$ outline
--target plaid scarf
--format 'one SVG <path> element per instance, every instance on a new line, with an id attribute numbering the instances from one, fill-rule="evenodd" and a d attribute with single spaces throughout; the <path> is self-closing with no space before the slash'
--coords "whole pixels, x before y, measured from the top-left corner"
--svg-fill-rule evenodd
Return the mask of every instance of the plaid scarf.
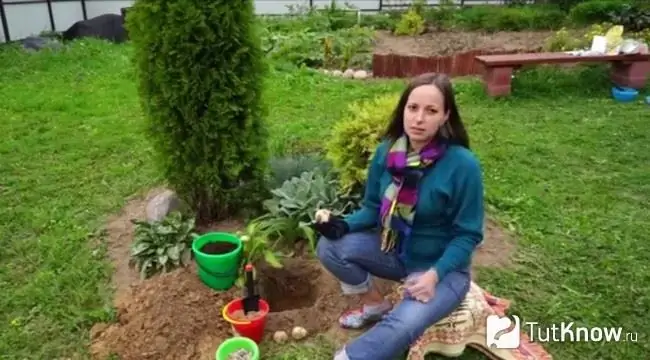
<path id="1" fill-rule="evenodd" d="M 398 234 L 402 234 L 404 239 L 409 238 L 415 214 L 415 208 L 418 198 L 418 184 L 423 175 L 423 170 L 434 163 L 444 155 L 446 148 L 444 144 L 432 141 L 417 153 L 410 151 L 407 137 L 403 135 L 394 142 L 387 155 L 387 167 L 393 178 L 393 182 L 388 187 L 381 202 L 380 216 L 383 229 L 381 249 L 387 253 L 395 248 Z"/>

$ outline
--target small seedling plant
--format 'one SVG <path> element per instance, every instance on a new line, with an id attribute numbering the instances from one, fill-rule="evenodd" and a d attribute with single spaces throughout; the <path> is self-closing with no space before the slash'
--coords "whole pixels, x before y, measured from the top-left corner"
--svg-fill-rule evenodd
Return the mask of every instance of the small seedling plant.
<path id="1" fill-rule="evenodd" d="M 272 240 L 273 235 L 277 235 L 278 230 L 275 223 L 269 221 L 262 218 L 258 218 L 250 222 L 246 227 L 244 231 L 238 233 L 243 244 L 243 250 L 242 265 L 239 270 L 239 275 L 235 285 L 242 287 L 245 285 L 245 276 L 244 269 L 246 264 L 250 264 L 254 265 L 254 277 L 257 278 L 256 274 L 257 266 L 263 261 L 275 268 L 282 268 L 283 266 L 281 259 L 283 255 L 275 249 L 279 240 Z"/>

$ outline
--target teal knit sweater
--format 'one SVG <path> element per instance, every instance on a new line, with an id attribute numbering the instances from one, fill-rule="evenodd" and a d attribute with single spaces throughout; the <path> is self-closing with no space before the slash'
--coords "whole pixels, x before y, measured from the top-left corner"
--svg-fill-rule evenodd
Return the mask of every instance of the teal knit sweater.
<path id="1" fill-rule="evenodd" d="M 401 258 L 409 272 L 420 271 L 436 268 L 440 280 L 451 272 L 469 267 L 475 247 L 483 240 L 484 205 L 482 176 L 479 161 L 470 150 L 453 144 L 435 166 L 426 171 L 419 186 L 418 200 L 411 236 L 403 245 Z M 379 210 L 381 199 L 392 178 L 385 165 L 385 158 L 390 145 L 383 141 L 377 148 L 370 165 L 362 208 L 344 217 L 352 233 L 379 227 Z"/>

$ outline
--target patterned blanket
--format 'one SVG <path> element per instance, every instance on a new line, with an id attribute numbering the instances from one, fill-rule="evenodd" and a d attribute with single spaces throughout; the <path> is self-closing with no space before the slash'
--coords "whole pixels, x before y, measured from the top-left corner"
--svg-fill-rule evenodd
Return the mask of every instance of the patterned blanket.
<path id="1" fill-rule="evenodd" d="M 552 356 L 539 344 L 530 342 L 528 336 L 522 331 L 521 336 L 521 343 L 518 349 L 498 349 L 488 346 L 486 342 L 486 320 L 489 315 L 495 315 L 504 316 L 511 303 L 507 300 L 495 297 L 472 282 L 469 293 L 459 308 L 447 317 L 427 330 L 410 349 L 407 360 L 424 360 L 427 354 L 434 353 L 450 357 L 457 357 L 469 346 L 480 351 L 490 358 L 496 360 L 552 360 Z M 404 292 L 400 286 L 389 297 L 394 302 L 399 302 Z"/>

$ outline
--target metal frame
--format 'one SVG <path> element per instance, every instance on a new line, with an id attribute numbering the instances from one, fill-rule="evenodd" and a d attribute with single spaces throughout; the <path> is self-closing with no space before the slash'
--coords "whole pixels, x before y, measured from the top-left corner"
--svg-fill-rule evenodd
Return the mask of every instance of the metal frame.
<path id="1" fill-rule="evenodd" d="M 414 0 L 401 0 L 404 4 L 384 4 L 385 0 L 379 0 L 379 11 L 386 10 L 395 10 L 404 9 L 411 5 Z M 483 0 L 454 0 L 453 6 L 463 7 L 481 4 L 485 4 Z M 498 4 L 501 5 L 509 3 L 512 0 L 500 0 Z M 431 4 L 427 2 L 426 5 L 428 7 L 435 7 L 440 6 L 440 3 L 435 4 Z M 529 3 L 533 3 L 535 0 L 527 0 Z"/>
<path id="2" fill-rule="evenodd" d="M 11 37 L 9 27 L 5 10 L 5 6 L 35 4 L 45 4 L 47 5 L 51 31 L 57 31 L 54 16 L 52 4 L 60 2 L 76 2 L 80 4 L 82 10 L 83 20 L 87 20 L 88 18 L 86 4 L 89 1 L 117 1 L 115 0 L 42 0 L 14 1 L 0 0 L 0 20 L 2 28 L 4 32 L 5 42 L 11 42 Z M 404 4 L 385 4 L 385 0 L 378 0 L 378 7 L 375 9 L 360 9 L 361 12 L 377 12 L 385 10 L 396 10 L 406 8 L 413 0 L 402 0 Z M 482 0 L 460 0 L 457 5 L 462 7 Z M 314 0 L 308 0 L 310 8 L 314 6 Z M 440 4 L 427 4 L 427 6 L 437 6 Z M 509 0 L 502 0 L 501 3 L 507 3 Z"/>
<path id="3" fill-rule="evenodd" d="M 41 4 L 46 4 L 47 6 L 50 25 L 51 31 L 57 31 L 56 28 L 52 4 L 54 3 L 73 2 L 79 3 L 82 10 L 83 20 L 88 20 L 86 5 L 86 1 L 116 1 L 114 0 L 43 0 L 13 1 L 0 0 L 0 19 L 6 43 L 11 42 L 11 36 L 9 30 L 9 26 L 5 10 L 5 6 L 18 5 Z"/>
<path id="4" fill-rule="evenodd" d="M 2 0 L 0 0 L 0 20 L 2 24 L 3 33 L 4 37 L 4 42 L 9 42 L 10 40 L 10 36 L 9 31 L 8 24 L 4 7 L 4 4 Z"/>

